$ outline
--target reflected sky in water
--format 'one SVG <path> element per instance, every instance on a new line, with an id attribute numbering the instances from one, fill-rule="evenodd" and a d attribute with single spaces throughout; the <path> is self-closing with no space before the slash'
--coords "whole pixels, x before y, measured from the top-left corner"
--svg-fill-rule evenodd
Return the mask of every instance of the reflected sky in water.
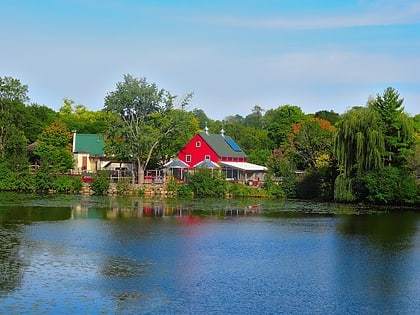
<path id="1" fill-rule="evenodd" d="M 207 200 L 165 203 L 161 201 L 144 201 L 128 198 L 122 202 L 107 199 L 66 197 L 59 208 L 57 200 L 29 199 L 25 203 L 0 206 L 0 267 L 3 275 L 0 287 L 0 313 L 33 314 L 98 314 L 352 314 L 415 314 L 420 308 L 420 283 L 420 252 L 419 213 L 389 213 L 379 214 L 376 210 L 363 215 L 360 209 L 339 208 L 335 214 L 333 210 L 334 206 L 300 202 L 274 203 L 235 201 L 220 202 Z"/>

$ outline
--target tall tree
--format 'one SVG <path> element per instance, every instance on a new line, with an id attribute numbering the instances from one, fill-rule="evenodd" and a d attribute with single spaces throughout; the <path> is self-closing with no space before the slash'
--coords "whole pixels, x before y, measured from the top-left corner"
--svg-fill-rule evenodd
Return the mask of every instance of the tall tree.
<path id="1" fill-rule="evenodd" d="M 333 136 L 334 128 L 328 120 L 317 118 L 309 118 L 300 123 L 295 124 L 293 130 L 293 136 L 290 138 L 293 154 L 296 158 L 294 160 L 299 169 L 315 168 L 320 159 L 328 160 L 332 150 Z"/>
<path id="2" fill-rule="evenodd" d="M 64 104 L 60 107 L 59 112 L 60 119 L 67 125 L 68 129 L 72 131 L 74 130 L 79 133 L 96 134 L 101 134 L 107 129 L 108 125 L 109 117 L 109 113 L 102 111 L 94 111 L 88 110 L 86 106 L 81 104 L 77 104 L 72 100 L 67 98 L 63 98 Z"/>
<path id="3" fill-rule="evenodd" d="M 380 126 L 381 122 L 378 113 L 370 108 L 362 107 L 357 107 L 350 110 L 342 115 L 340 119 L 337 123 L 334 138 L 334 152 L 338 163 L 340 174 L 336 179 L 335 190 L 335 199 L 341 201 L 353 201 L 355 198 L 352 185 L 352 181 L 356 176 L 358 171 L 379 170 L 383 165 L 382 158 L 385 151 L 384 137 Z"/>
<path id="4" fill-rule="evenodd" d="M 8 168 L 12 171 L 19 171 L 27 166 L 28 162 L 26 147 L 27 145 L 27 140 L 24 134 L 22 120 L 23 122 L 25 104 L 29 99 L 27 95 L 28 89 L 26 85 L 22 85 L 20 81 L 11 77 L 0 77 L 0 163 L 4 163 L 4 167 Z"/>
<path id="5" fill-rule="evenodd" d="M 263 121 L 264 127 L 268 132 L 268 136 L 273 143 L 273 149 L 278 147 L 288 140 L 288 136 L 293 132 L 292 126 L 296 123 L 298 123 L 304 120 L 305 116 L 300 107 L 291 105 L 284 105 L 275 109 L 271 109 L 266 111 Z"/>
<path id="6" fill-rule="evenodd" d="M 327 120 L 333 125 L 337 122 L 340 116 L 340 115 L 332 110 L 328 111 L 326 110 L 322 110 L 317 112 L 314 114 L 314 117 L 319 118 L 326 120 Z"/>
<path id="7" fill-rule="evenodd" d="M 48 169 L 54 173 L 65 173 L 73 167 L 73 156 L 71 150 L 71 143 L 72 137 L 65 124 L 60 120 L 55 120 L 52 125 L 46 127 L 39 137 L 39 142 L 35 149 L 35 153 L 40 157 L 40 162 L 43 169 Z"/>
<path id="8" fill-rule="evenodd" d="M 245 119 L 245 125 L 257 128 L 262 128 L 263 114 L 265 110 L 261 107 L 259 105 L 255 105 L 252 109 L 252 113 L 246 116 Z"/>
<path id="9" fill-rule="evenodd" d="M 105 98 L 105 110 L 118 115 L 119 123 L 121 127 L 122 141 L 129 146 L 129 155 L 133 158 L 137 165 L 139 183 L 143 183 L 144 179 L 144 173 L 153 154 L 159 145 L 165 138 L 173 136 L 176 132 L 182 132 L 179 127 L 179 116 L 170 114 L 175 105 L 176 97 L 172 95 L 167 91 L 163 89 L 159 89 L 156 84 L 147 82 L 146 78 L 135 78 L 128 74 L 124 76 L 124 81 L 117 83 L 115 90 L 107 94 Z M 179 105 L 183 111 L 193 95 L 189 94 L 180 100 Z M 109 129 L 105 135 L 105 141 L 110 141 L 114 136 Z"/>
<path id="10" fill-rule="evenodd" d="M 7 149 L 8 140 L 12 137 L 16 140 L 17 133 L 21 130 L 21 122 L 25 105 L 23 104 L 29 100 L 27 95 L 28 89 L 27 85 L 22 85 L 19 80 L 11 77 L 0 77 L 0 159 L 3 160 L 6 158 L 6 153 L 13 149 L 11 148 Z M 17 137 L 23 139 L 20 135 Z"/>
<path id="11" fill-rule="evenodd" d="M 53 123 L 58 117 L 58 113 L 44 105 L 39 105 L 35 103 L 25 107 L 23 120 L 22 122 L 25 135 L 30 143 L 37 141 L 39 136 L 45 128 Z"/>
<path id="12" fill-rule="evenodd" d="M 380 125 L 381 131 L 384 137 L 385 151 L 384 156 L 384 160 L 388 166 L 401 166 L 405 161 L 404 155 L 410 154 L 408 151 L 414 142 L 414 128 L 412 120 L 404 113 L 403 100 L 395 89 L 389 86 L 382 95 L 377 94 L 376 98 L 370 101 L 368 106 L 377 112 L 380 116 Z"/>

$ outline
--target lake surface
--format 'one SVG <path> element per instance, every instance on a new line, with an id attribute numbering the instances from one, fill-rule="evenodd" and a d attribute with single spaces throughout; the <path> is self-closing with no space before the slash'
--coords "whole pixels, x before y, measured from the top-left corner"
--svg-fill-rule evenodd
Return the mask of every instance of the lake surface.
<path id="1" fill-rule="evenodd" d="M 83 196 L 47 196 L 4 194 L 0 195 L 0 314 L 420 314 L 420 212 L 364 208 L 340 205 L 289 201 L 238 200 L 159 200 L 147 201 L 128 197 L 118 198 Z"/>

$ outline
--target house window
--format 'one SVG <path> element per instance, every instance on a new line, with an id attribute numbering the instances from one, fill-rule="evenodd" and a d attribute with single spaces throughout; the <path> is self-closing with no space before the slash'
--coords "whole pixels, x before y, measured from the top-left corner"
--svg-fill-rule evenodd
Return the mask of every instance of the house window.
<path id="1" fill-rule="evenodd" d="M 186 162 L 191 162 L 191 155 L 186 155 Z"/>
<path id="2" fill-rule="evenodd" d="M 205 160 L 210 160 L 210 155 L 205 155 Z"/>
<path id="3" fill-rule="evenodd" d="M 201 141 L 196 141 L 196 147 L 201 147 Z"/>

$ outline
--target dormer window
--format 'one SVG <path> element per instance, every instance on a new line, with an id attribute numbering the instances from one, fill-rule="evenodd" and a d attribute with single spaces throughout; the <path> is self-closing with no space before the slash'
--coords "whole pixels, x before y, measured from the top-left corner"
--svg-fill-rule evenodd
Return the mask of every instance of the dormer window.
<path id="1" fill-rule="evenodd" d="M 196 141 L 196 146 L 197 148 L 201 147 L 201 141 Z"/>

